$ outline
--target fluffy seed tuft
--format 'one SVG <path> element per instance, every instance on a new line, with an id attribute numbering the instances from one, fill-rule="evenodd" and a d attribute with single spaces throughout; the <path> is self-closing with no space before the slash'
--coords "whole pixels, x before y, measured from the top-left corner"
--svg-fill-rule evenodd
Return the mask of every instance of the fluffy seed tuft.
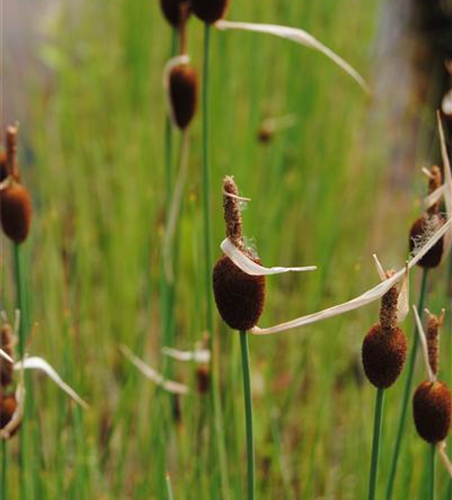
<path id="1" fill-rule="evenodd" d="M 407 341 L 404 332 L 398 327 L 389 330 L 382 328 L 381 324 L 377 322 L 370 330 L 363 341 L 362 350 L 362 360 L 366 376 L 373 385 L 378 388 L 388 388 L 395 382 L 401 373 L 406 360 L 407 348 Z"/>
<path id="2" fill-rule="evenodd" d="M 425 214 L 417 219 L 411 228 L 409 239 L 409 246 L 410 252 L 414 251 L 421 246 L 430 235 L 441 227 L 445 222 L 444 217 L 440 214 Z M 418 263 L 417 265 L 423 268 L 435 268 L 440 264 L 444 251 L 444 238 L 441 238 Z"/>
<path id="3" fill-rule="evenodd" d="M 169 77 L 169 96 L 175 122 L 178 127 L 183 130 L 187 128 L 195 114 L 197 106 L 198 94 L 198 79 L 196 71 L 186 64 L 181 64 L 172 68 Z"/>
<path id="4" fill-rule="evenodd" d="M 416 390 L 413 399 L 413 412 L 414 420 L 417 431 L 421 438 L 428 442 L 434 444 L 442 441 L 448 436 L 451 420 L 451 394 L 449 388 L 443 382 L 426 382 L 420 384 Z"/>

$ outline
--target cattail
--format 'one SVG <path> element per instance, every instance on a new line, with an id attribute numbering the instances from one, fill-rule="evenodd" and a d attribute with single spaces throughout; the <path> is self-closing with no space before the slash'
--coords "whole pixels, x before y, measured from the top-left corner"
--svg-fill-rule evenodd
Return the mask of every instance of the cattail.
<path id="1" fill-rule="evenodd" d="M 22 243 L 28 236 L 31 224 L 32 212 L 32 208 L 31 199 L 27 189 L 16 181 L 11 176 L 3 183 L 7 183 L 0 189 L 0 214 L 2 227 L 5 234 L 16 243 Z"/>
<path id="2" fill-rule="evenodd" d="M 0 333 L 0 339 L 1 343 L 0 346 L 6 354 L 13 358 L 14 344 L 12 328 L 9 324 L 5 323 L 1 328 Z M 0 360 L 0 384 L 3 388 L 11 384 L 13 380 L 14 367 L 11 363 L 5 360 Z"/>
<path id="3" fill-rule="evenodd" d="M 172 68 L 169 75 L 169 91 L 170 101 L 174 119 L 177 126 L 183 130 L 189 125 L 196 111 L 198 96 L 198 79 L 196 71 L 187 64 L 181 64 Z"/>
<path id="4" fill-rule="evenodd" d="M 428 317 L 428 332 L 426 336 L 417 310 L 414 308 L 418 331 L 423 348 L 425 362 L 429 376 L 429 380 L 421 383 L 416 390 L 413 399 L 413 412 L 414 420 L 417 431 L 421 438 L 430 443 L 435 444 L 443 440 L 447 437 L 449 431 L 451 418 L 451 394 L 447 385 L 437 380 L 439 355 L 439 329 L 443 322 L 444 314 L 444 309 L 439 318 L 438 318 L 426 309 Z"/>
<path id="5" fill-rule="evenodd" d="M 365 373 L 370 382 L 377 388 L 388 388 L 395 382 L 401 373 L 406 360 L 407 348 L 407 342 L 406 337 L 402 329 L 397 326 L 397 321 L 399 290 L 397 283 L 382 297 L 380 312 L 380 322 L 374 325 L 367 334 L 362 345 L 362 360 Z M 390 277 L 392 273 L 386 275 Z"/>
<path id="6" fill-rule="evenodd" d="M 224 17 L 229 4 L 229 0 L 191 0 L 192 9 L 195 15 L 202 21 L 209 24 L 212 24 Z"/>
<path id="7" fill-rule="evenodd" d="M 410 253 L 414 250 L 425 240 L 426 236 L 433 233 L 445 223 L 445 219 L 439 210 L 439 203 L 437 200 L 432 206 L 427 209 L 427 212 L 417 219 L 412 226 L 410 230 L 409 243 Z M 436 268 L 440 263 L 444 253 L 444 238 L 441 238 L 432 248 L 418 263 L 419 266 L 425 268 Z M 429 193 L 432 193 L 442 185 L 442 176 L 441 171 L 438 166 L 433 166 L 429 172 Z"/>
<path id="8" fill-rule="evenodd" d="M 443 440 L 447 437 L 449 431 L 451 419 L 451 394 L 449 389 L 446 384 L 436 381 L 425 381 L 419 385 L 415 392 L 413 400 L 413 413 L 416 429 L 421 438 L 430 443 L 437 443 Z"/>
<path id="9" fill-rule="evenodd" d="M 15 395 L 11 394 L 12 395 L 4 395 L 0 389 L 0 430 L 4 428 L 11 420 L 18 406 L 18 403 L 16 399 Z M 17 432 L 18 426 L 13 433 Z"/>
<path id="10" fill-rule="evenodd" d="M 5 166 L 7 177 L 2 182 L 0 186 L 0 217 L 3 230 L 7 236 L 16 243 L 22 243 L 27 237 L 30 229 L 32 213 L 32 207 L 30 195 L 25 187 L 20 182 L 20 178 L 17 166 L 17 136 L 18 130 L 17 126 L 9 126 L 6 133 L 6 162 Z"/>
<path id="11" fill-rule="evenodd" d="M 190 13 L 190 5 L 189 1 L 185 0 L 160 0 L 161 9 L 167 21 L 175 28 L 179 28 L 181 24 L 185 22 L 188 17 Z"/>
<path id="12" fill-rule="evenodd" d="M 224 321 L 233 329 L 243 331 L 249 330 L 256 325 L 263 311 L 265 299 L 265 277 L 247 274 L 236 266 L 228 256 L 224 255 L 218 259 L 213 271 L 213 286 L 215 299 L 218 310 Z M 232 243 L 243 253 L 256 263 L 260 263 L 259 259 L 253 255 L 245 246 L 242 239 L 242 225 L 238 194 L 238 190 L 232 177 L 226 177 L 224 181 L 224 214 L 226 225 L 226 234 Z"/>

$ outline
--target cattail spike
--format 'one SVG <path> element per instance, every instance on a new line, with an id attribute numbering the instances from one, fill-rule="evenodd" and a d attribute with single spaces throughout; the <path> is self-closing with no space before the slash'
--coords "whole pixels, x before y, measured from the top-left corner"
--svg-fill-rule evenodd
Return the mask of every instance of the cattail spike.
<path id="1" fill-rule="evenodd" d="M 398 284 L 395 284 L 383 295 L 381 300 L 380 315 L 380 324 L 384 330 L 391 330 L 397 326 L 398 306 L 399 289 Z M 392 277 L 395 273 L 395 271 L 390 271 L 386 272 L 386 279 Z"/>
<path id="2" fill-rule="evenodd" d="M 223 196 L 224 218 L 226 225 L 226 237 L 238 248 L 242 250 L 244 246 L 243 239 L 242 216 L 240 208 L 239 193 L 237 186 L 232 176 L 225 176 L 223 183 Z"/>
<path id="3" fill-rule="evenodd" d="M 443 323 L 444 315 L 444 310 L 442 311 L 440 316 L 438 317 L 430 312 L 428 309 L 425 309 L 427 316 L 428 321 L 427 326 L 427 330 L 426 337 L 428 353 L 428 359 L 430 367 L 434 375 L 437 376 L 439 367 L 439 330 Z"/>
<path id="4" fill-rule="evenodd" d="M 435 165 L 430 170 L 430 175 L 428 185 L 428 193 L 429 195 L 435 192 L 439 188 L 440 188 L 443 183 L 443 177 L 441 171 L 439 167 Z M 438 201 L 430 206 L 427 210 L 427 214 L 438 214 L 440 206 Z"/>
<path id="5" fill-rule="evenodd" d="M 17 177 L 18 173 L 17 168 L 17 141 L 19 125 L 17 121 L 16 124 L 8 126 L 6 132 L 6 166 L 8 174 Z"/>

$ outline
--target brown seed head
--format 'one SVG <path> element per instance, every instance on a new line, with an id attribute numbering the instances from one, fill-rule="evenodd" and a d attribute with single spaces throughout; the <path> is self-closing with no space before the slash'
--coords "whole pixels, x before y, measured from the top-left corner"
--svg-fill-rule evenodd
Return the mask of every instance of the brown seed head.
<path id="1" fill-rule="evenodd" d="M 0 192 L 0 217 L 3 230 L 8 237 L 16 243 L 22 243 L 27 237 L 31 226 L 32 208 L 31 199 L 27 189 L 10 177 L 10 182 L 6 181 L 7 185 L 2 188 Z"/>
<path id="2" fill-rule="evenodd" d="M 0 391 L 0 429 L 2 429 L 8 424 L 17 408 L 18 404 L 16 399 L 13 394 L 9 395 L 3 395 L 3 392 Z M 17 428 L 14 433 L 17 432 Z"/>
<path id="3" fill-rule="evenodd" d="M 393 329 L 397 327 L 397 311 L 398 303 L 399 289 L 397 284 L 396 284 L 387 291 L 383 296 L 381 300 L 380 315 L 380 324 L 384 330 L 388 330 Z M 386 273 L 388 278 L 392 276 L 396 272 L 390 271 Z"/>
<path id="4" fill-rule="evenodd" d="M 426 237 L 440 228 L 445 222 L 444 217 L 440 214 L 425 214 L 417 219 L 411 228 L 409 239 L 409 248 L 411 253 L 412 251 L 425 241 Z M 444 251 L 444 238 L 441 238 L 418 263 L 419 267 L 431 269 L 436 267 L 440 264 Z"/>
<path id="5" fill-rule="evenodd" d="M 169 77 L 169 93 L 173 116 L 177 126 L 183 130 L 189 125 L 196 111 L 197 105 L 198 83 L 198 79 L 196 71 L 186 64 L 181 64 L 171 69 Z"/>
<path id="6" fill-rule="evenodd" d="M 0 332 L 1 348 L 11 357 L 13 357 L 14 351 L 14 341 L 12 329 L 9 324 L 6 323 L 2 325 Z M 13 365 L 5 359 L 0 358 L 0 385 L 5 387 L 11 384 L 13 380 Z"/>
<path id="7" fill-rule="evenodd" d="M 252 276 L 245 273 L 240 269 L 226 256 L 223 256 L 218 259 L 213 271 L 213 285 L 215 300 L 218 310 L 222 318 L 229 327 L 236 330 L 247 331 L 256 325 L 263 311 L 265 299 L 265 276 Z M 252 259 L 258 262 L 258 259 Z"/>
<path id="8" fill-rule="evenodd" d="M 243 239 L 242 217 L 240 207 L 240 202 L 238 198 L 239 191 L 232 176 L 226 176 L 223 181 L 223 198 L 224 218 L 226 226 L 226 235 L 235 246 L 240 249 L 244 249 Z"/>
<path id="9" fill-rule="evenodd" d="M 210 387 L 210 370 L 208 365 L 202 365 L 197 368 L 196 374 L 197 384 L 197 390 L 200 395 L 208 394 Z"/>
<path id="10" fill-rule="evenodd" d="M 209 24 L 212 24 L 224 17 L 229 4 L 229 0 L 191 0 L 191 3 L 194 14 L 202 21 Z"/>
<path id="11" fill-rule="evenodd" d="M 404 332 L 398 327 L 388 330 L 383 329 L 381 325 L 377 323 L 369 331 L 364 340 L 362 347 L 362 360 L 365 373 L 369 381 L 377 388 L 388 388 L 395 382 L 401 373 L 405 363 L 407 350 L 407 341 Z"/>
<path id="12" fill-rule="evenodd" d="M 167 21 L 175 28 L 179 28 L 181 23 L 185 22 L 188 18 L 190 13 L 190 3 L 186 0 L 160 0 L 161 9 Z"/>
<path id="13" fill-rule="evenodd" d="M 451 419 L 451 394 L 447 385 L 441 382 L 423 382 L 418 387 L 415 392 L 413 399 L 413 412 L 414 420 L 417 431 L 421 438 L 428 442 L 433 444 L 444 440 L 448 436 Z"/>

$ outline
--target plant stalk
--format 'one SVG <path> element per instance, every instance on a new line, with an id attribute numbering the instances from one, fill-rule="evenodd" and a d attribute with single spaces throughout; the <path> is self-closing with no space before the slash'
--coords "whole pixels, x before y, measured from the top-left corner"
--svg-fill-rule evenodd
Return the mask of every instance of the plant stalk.
<path id="1" fill-rule="evenodd" d="M 205 275 L 206 325 L 209 347 L 212 354 L 211 359 L 212 395 L 213 427 L 212 431 L 215 436 L 219 463 L 222 494 L 225 500 L 229 499 L 229 491 L 227 475 L 227 462 L 222 421 L 221 401 L 219 391 L 219 370 L 215 348 L 213 330 L 214 326 L 211 277 L 212 269 L 211 228 L 210 203 L 210 172 L 209 141 L 209 129 L 210 125 L 209 116 L 210 55 L 210 41 L 211 29 L 208 23 L 204 24 L 204 43 L 203 49 L 204 53 L 202 81 L 202 203 L 204 247 L 205 267 L 204 271 Z"/>
<path id="2" fill-rule="evenodd" d="M 16 294 L 16 307 L 20 312 L 18 348 L 19 348 L 19 359 L 24 360 L 27 325 L 27 315 L 26 306 L 24 281 L 22 261 L 22 245 L 13 242 L 14 274 L 15 274 Z M 27 491 L 25 465 L 26 448 L 25 427 L 22 421 L 22 428 L 20 434 L 20 440 L 19 455 L 21 499 L 24 500 L 27 498 Z M 26 393 L 26 376 L 23 381 L 25 385 L 25 395 Z M 22 418 L 25 420 L 26 410 Z"/>
<path id="3" fill-rule="evenodd" d="M 247 460 L 248 482 L 248 500 L 254 500 L 255 496 L 255 458 L 254 443 L 253 420 L 252 397 L 251 385 L 250 368 L 249 355 L 248 336 L 246 332 L 242 331 L 240 333 L 241 351 L 243 374 L 244 400 L 245 405 L 246 423 Z"/>
<path id="4" fill-rule="evenodd" d="M 431 443 L 430 448 L 430 472 L 429 497 L 428 495 L 429 500 L 435 500 L 436 496 L 435 492 L 436 490 L 436 445 Z"/>
<path id="5" fill-rule="evenodd" d="M 415 325 L 412 348 L 407 369 L 407 376 L 404 391 L 400 416 L 398 424 L 397 433 L 390 469 L 386 495 L 386 500 L 391 500 L 392 498 L 396 474 L 397 468 L 405 425 L 413 380 L 414 370 L 418 345 L 418 335 L 417 328 Z M 424 312 L 424 305 L 426 297 L 428 270 L 423 268 L 422 275 L 420 293 L 418 304 L 418 309 L 421 320 Z"/>
<path id="6" fill-rule="evenodd" d="M 382 424 L 384 401 L 384 389 L 378 387 L 377 392 L 374 419 L 374 425 L 372 449 L 371 467 L 370 472 L 368 496 L 368 500 L 375 500 L 376 489 L 378 469 L 378 464 L 381 440 Z"/>

